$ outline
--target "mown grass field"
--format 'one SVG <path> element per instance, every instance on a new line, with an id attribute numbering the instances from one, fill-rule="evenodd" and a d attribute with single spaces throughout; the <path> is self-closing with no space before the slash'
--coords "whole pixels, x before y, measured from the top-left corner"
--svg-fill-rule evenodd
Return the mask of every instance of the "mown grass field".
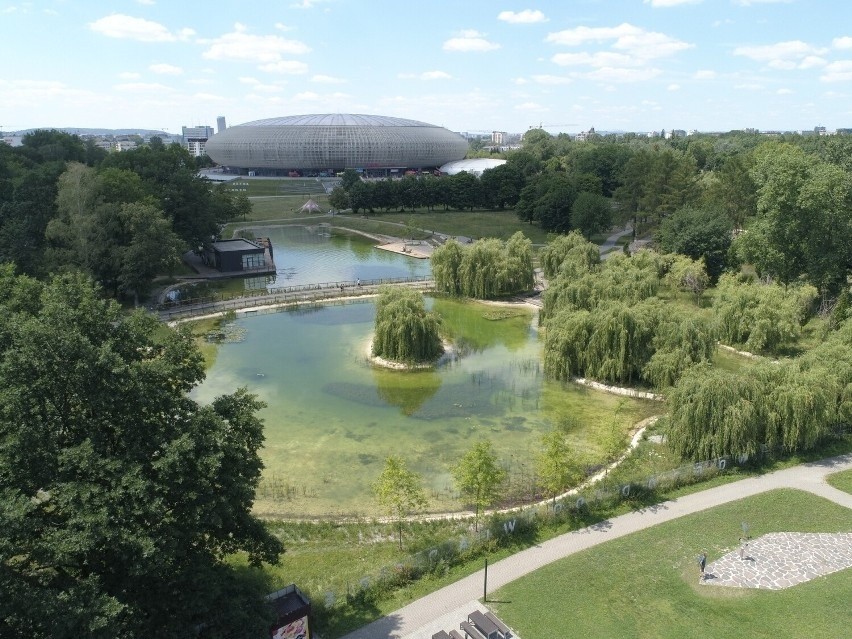
<path id="1" fill-rule="evenodd" d="M 830 485 L 838 489 L 846 492 L 852 494 L 852 470 L 836 473 L 828 476 L 827 481 Z"/>
<path id="2" fill-rule="evenodd" d="M 849 510 L 821 498 L 800 491 L 780 490 L 739 501 L 629 535 L 553 563 L 488 595 L 494 609 L 523 639 L 620 638 L 659 638 L 718 637 L 751 639 L 763 637 L 839 638 L 849 636 L 850 624 L 849 600 L 852 595 L 852 570 L 847 570 L 785 590 L 771 591 L 732 589 L 699 585 L 696 557 L 702 550 L 708 551 L 708 563 L 736 547 L 740 522 L 749 521 L 753 535 L 782 531 L 815 532 L 842 532 L 852 528 Z"/>

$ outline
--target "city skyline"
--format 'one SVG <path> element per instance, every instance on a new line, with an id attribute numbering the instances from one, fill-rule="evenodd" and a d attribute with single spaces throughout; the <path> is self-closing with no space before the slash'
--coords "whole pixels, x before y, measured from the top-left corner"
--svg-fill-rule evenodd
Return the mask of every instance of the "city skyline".
<path id="1" fill-rule="evenodd" d="M 254 3 L 247 5 L 125 0 L 108 5 L 78 0 L 0 1 L 4 37 L 0 49 L 6 62 L 0 78 L 0 131 L 36 128 L 139 128 L 179 134 L 182 126 L 215 125 L 217 116 L 226 115 L 229 126 L 270 117 L 314 113 L 369 113 L 420 120 L 458 131 L 506 131 L 514 134 L 541 125 L 550 132 L 691 130 L 724 131 L 735 129 L 800 130 L 852 128 L 852 6 L 816 0 L 646 0 L 500 3 L 478 0 L 402 6 L 385 0 L 308 0 Z"/>

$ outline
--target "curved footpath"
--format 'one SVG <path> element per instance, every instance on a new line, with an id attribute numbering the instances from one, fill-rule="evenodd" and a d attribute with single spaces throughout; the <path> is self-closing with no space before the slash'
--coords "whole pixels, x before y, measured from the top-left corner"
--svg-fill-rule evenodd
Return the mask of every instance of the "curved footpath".
<path id="1" fill-rule="evenodd" d="M 768 491 L 781 488 L 804 490 L 825 498 L 852 510 L 852 495 L 831 487 L 824 481 L 827 474 L 852 469 L 852 453 L 810 463 L 709 489 L 606 520 L 592 526 L 565 534 L 520 552 L 489 566 L 489 591 L 498 588 L 552 562 L 597 545 L 664 522 Z M 429 639 L 437 627 L 456 627 L 447 621 L 464 619 L 472 609 L 484 609 L 478 598 L 482 595 L 483 571 L 479 571 L 459 581 L 418 600 L 391 614 L 347 635 L 343 639 Z M 850 512 L 850 530 L 852 530 L 852 512 Z"/>

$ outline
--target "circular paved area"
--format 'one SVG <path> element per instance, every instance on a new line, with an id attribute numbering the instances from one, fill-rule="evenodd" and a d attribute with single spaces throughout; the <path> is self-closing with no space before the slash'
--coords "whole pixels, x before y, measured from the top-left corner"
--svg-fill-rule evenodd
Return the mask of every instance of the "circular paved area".
<path id="1" fill-rule="evenodd" d="M 778 590 L 811 580 L 815 578 L 852 567 L 852 533 L 801 533 L 783 532 L 768 534 L 750 541 L 741 560 L 739 548 L 708 564 L 702 584 L 721 586 Z"/>

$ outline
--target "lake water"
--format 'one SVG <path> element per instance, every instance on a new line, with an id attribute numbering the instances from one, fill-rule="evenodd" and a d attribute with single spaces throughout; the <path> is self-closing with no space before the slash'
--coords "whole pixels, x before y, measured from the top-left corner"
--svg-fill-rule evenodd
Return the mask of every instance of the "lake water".
<path id="1" fill-rule="evenodd" d="M 267 284 L 270 289 L 285 286 L 314 283 L 427 276 L 431 273 L 429 260 L 413 258 L 375 248 L 376 241 L 356 234 L 332 233 L 329 227 L 319 225 L 306 227 L 301 226 L 255 227 L 248 231 L 258 237 L 269 237 L 272 242 L 276 267 L 276 277 Z"/>
<path id="2" fill-rule="evenodd" d="M 558 423 L 571 423 L 582 440 L 584 414 L 590 419 L 610 418 L 622 399 L 576 386 L 544 381 L 541 371 L 541 348 L 532 311 L 512 308 L 508 313 L 492 306 L 439 299 L 430 303 L 454 338 L 458 352 L 434 370 L 411 372 L 389 370 L 372 365 L 367 355 L 376 310 L 372 301 L 294 309 L 238 319 L 245 341 L 222 345 L 207 380 L 194 394 L 203 403 L 243 385 L 268 404 L 261 414 L 266 424 L 266 442 L 262 456 L 266 468 L 256 504 L 259 513 L 285 516 L 375 514 L 370 485 L 380 473 L 387 455 L 399 455 L 423 477 L 434 509 L 458 509 L 449 471 L 477 440 L 489 438 L 517 484 L 530 483 L 540 435 Z M 631 401 L 627 411 L 636 410 L 639 403 Z"/>

